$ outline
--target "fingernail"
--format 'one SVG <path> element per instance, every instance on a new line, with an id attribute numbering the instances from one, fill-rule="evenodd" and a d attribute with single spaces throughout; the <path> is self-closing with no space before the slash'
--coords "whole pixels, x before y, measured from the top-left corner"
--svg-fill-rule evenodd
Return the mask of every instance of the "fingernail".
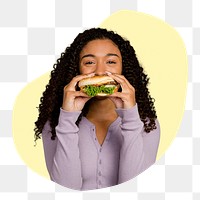
<path id="1" fill-rule="evenodd" d="M 94 76 L 95 74 L 96 73 L 92 73 L 87 75 L 88 76 L 91 77 L 89 76 Z"/>
<path id="2" fill-rule="evenodd" d="M 111 75 L 112 73 L 107 71 L 105 72 L 107 75 Z"/>

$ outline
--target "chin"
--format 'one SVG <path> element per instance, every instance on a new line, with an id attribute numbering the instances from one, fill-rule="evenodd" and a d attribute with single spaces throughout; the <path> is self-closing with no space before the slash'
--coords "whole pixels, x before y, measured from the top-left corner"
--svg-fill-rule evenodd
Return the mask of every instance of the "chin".
<path id="1" fill-rule="evenodd" d="M 92 98 L 99 100 L 104 100 L 108 98 L 108 96 L 96 96 Z"/>

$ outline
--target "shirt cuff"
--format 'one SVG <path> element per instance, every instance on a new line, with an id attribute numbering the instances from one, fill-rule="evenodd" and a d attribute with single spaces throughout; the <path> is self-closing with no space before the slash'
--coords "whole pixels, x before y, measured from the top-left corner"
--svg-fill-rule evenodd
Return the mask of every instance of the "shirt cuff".
<path id="1" fill-rule="evenodd" d="M 64 129 L 62 128 L 66 129 L 66 127 L 70 129 L 71 130 L 73 129 L 77 131 L 77 127 L 76 124 L 75 124 L 78 118 L 81 113 L 81 111 L 77 111 L 71 112 L 63 110 L 65 109 L 60 108 L 60 113 L 59 117 L 58 124 L 59 129 Z"/>
<path id="2" fill-rule="evenodd" d="M 131 119 L 131 121 L 134 120 L 134 121 L 136 120 L 140 120 L 139 112 L 138 111 L 138 106 L 136 102 L 136 105 L 131 108 L 127 109 L 116 109 L 117 114 L 123 119 L 121 120 L 126 120 Z"/>
<path id="3" fill-rule="evenodd" d="M 129 130 L 133 131 L 137 129 L 141 129 L 143 127 L 143 123 L 140 118 L 138 110 L 138 106 L 137 104 L 131 108 L 127 109 L 116 109 L 116 111 L 121 118 L 122 120 L 121 128 L 124 130 Z"/>
<path id="4" fill-rule="evenodd" d="M 61 108 L 60 109 L 60 116 L 62 116 L 64 118 L 77 120 L 79 116 L 81 113 L 81 111 L 72 111 L 74 112 L 70 111 L 67 111 Z"/>

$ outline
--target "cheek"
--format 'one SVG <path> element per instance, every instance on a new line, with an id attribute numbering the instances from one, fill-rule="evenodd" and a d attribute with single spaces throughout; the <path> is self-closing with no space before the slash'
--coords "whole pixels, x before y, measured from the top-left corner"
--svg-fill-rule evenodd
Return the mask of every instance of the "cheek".
<path id="1" fill-rule="evenodd" d="M 85 67 L 83 66 L 79 68 L 80 70 L 80 74 L 86 74 L 93 73 L 94 72 L 94 68 L 92 67 Z"/>
<path id="2" fill-rule="evenodd" d="M 108 67 L 110 68 L 106 71 L 110 71 L 111 73 L 122 74 L 122 66 L 120 63 L 120 65 L 113 67 Z"/>
<path id="3" fill-rule="evenodd" d="M 122 74 L 122 67 L 123 69 L 122 65 L 122 63 L 119 67 L 119 74 Z"/>

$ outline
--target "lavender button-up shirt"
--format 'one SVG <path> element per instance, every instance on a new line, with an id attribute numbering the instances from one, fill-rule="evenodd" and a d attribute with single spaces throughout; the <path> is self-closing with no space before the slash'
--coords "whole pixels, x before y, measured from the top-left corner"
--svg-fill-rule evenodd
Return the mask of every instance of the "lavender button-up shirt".
<path id="1" fill-rule="evenodd" d="M 138 112 L 137 103 L 132 109 L 117 109 L 118 117 L 109 127 L 106 137 L 102 145 L 99 144 L 95 133 L 95 126 L 87 118 L 83 117 L 78 127 L 75 123 L 81 112 L 68 112 L 60 109 L 59 121 L 56 130 L 57 138 L 53 141 L 51 140 L 50 127 L 48 121 L 43 130 L 42 136 L 46 163 L 48 171 L 52 180 L 59 184 L 72 189 L 82 190 L 86 190 L 102 188 L 120 184 L 133 178 L 153 164 L 155 163 L 160 137 L 160 129 L 158 121 L 156 119 L 156 126 L 158 127 L 149 133 L 144 132 L 144 125 L 139 116 Z"/>

